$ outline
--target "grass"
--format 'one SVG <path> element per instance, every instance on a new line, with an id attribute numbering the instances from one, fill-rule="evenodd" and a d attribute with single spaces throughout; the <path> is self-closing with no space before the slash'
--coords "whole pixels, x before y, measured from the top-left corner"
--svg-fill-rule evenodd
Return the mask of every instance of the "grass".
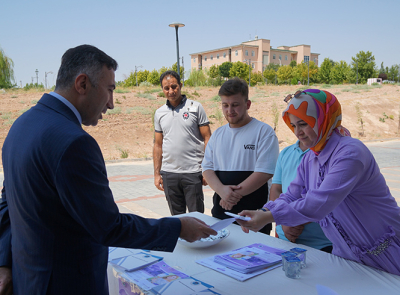
<path id="1" fill-rule="evenodd" d="M 150 94 L 158 92 L 160 88 L 157 87 L 157 88 L 148 89 L 143 92 L 145 93 L 149 93 Z"/>
<path id="2" fill-rule="evenodd" d="M 111 109 L 107 110 L 106 115 L 121 114 L 121 107 L 114 107 L 114 109 Z"/>
<path id="3" fill-rule="evenodd" d="M 113 91 L 116 93 L 128 93 L 131 91 L 124 89 L 118 88 Z"/>
<path id="4" fill-rule="evenodd" d="M 32 99 L 31 104 L 37 104 L 38 100 L 33 100 Z"/>
<path id="5" fill-rule="evenodd" d="M 156 98 L 152 95 L 148 93 L 140 93 L 139 91 L 139 93 L 135 95 L 140 98 L 145 98 L 151 100 L 156 100 Z"/>
<path id="6" fill-rule="evenodd" d="M 271 93 L 271 96 L 280 96 L 280 93 L 278 92 L 275 92 Z"/>
<path id="7" fill-rule="evenodd" d="M 11 118 L 11 114 L 13 113 L 9 112 L 8 113 L 4 113 L 1 115 L 1 119 L 6 120 L 10 119 Z"/>
<path id="8" fill-rule="evenodd" d="M 152 114 L 152 110 L 148 108 L 141 106 L 134 106 L 136 107 L 131 108 L 135 111 L 141 114 L 146 115 Z"/>
<path id="9" fill-rule="evenodd" d="M 25 104 L 25 101 L 19 101 L 20 104 Z"/>
<path id="10" fill-rule="evenodd" d="M 212 97 L 211 100 L 214 101 L 218 102 L 222 100 L 221 99 L 219 95 L 216 95 Z"/>
<path id="11" fill-rule="evenodd" d="M 329 84 L 328 84 L 324 84 L 320 87 L 325 88 L 329 88 L 333 86 Z"/>

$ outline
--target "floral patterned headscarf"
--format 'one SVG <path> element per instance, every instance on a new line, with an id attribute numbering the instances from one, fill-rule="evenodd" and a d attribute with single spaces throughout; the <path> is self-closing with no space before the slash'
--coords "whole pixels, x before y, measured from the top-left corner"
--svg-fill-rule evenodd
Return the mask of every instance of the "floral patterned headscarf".
<path id="1" fill-rule="evenodd" d="M 294 128 L 291 126 L 288 114 L 291 113 L 304 121 L 313 128 L 314 131 L 317 135 L 316 145 L 310 148 L 317 155 L 323 150 L 333 131 L 342 136 L 351 136 L 349 131 L 345 128 L 341 126 L 342 116 L 341 105 L 335 96 L 327 91 L 316 89 L 307 89 L 296 95 L 290 100 L 287 107 L 282 114 L 284 121 L 294 133 Z"/>

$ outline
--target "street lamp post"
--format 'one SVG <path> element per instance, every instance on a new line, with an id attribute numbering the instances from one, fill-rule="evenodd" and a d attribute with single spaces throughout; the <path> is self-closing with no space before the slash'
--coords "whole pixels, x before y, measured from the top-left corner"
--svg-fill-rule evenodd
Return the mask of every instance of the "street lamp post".
<path id="1" fill-rule="evenodd" d="M 251 86 L 250 82 L 251 84 L 251 59 L 248 60 L 244 60 L 243 62 L 249 62 L 249 84 L 248 84 L 250 88 Z"/>
<path id="2" fill-rule="evenodd" d="M 53 72 L 51 71 L 49 72 L 45 72 L 45 89 L 47 89 L 47 74 L 53 74 Z"/>
<path id="3" fill-rule="evenodd" d="M 38 72 L 39 72 L 37 68 L 35 72 L 36 74 L 36 80 L 37 80 L 36 84 L 38 85 Z"/>
<path id="4" fill-rule="evenodd" d="M 137 72 L 137 68 L 142 68 L 142 65 L 138 66 L 135 65 L 135 73 L 136 87 L 138 87 Z"/>
<path id="5" fill-rule="evenodd" d="M 168 25 L 171 27 L 175 27 L 176 35 L 176 40 L 177 56 L 177 72 L 180 77 L 180 73 L 179 58 L 179 47 L 178 32 L 178 28 L 180 27 L 184 27 L 185 25 L 181 23 L 172 23 Z"/>
<path id="6" fill-rule="evenodd" d="M 184 71 L 183 69 L 182 76 L 182 82 L 184 88 Z M 184 58 L 182 55 L 182 66 L 184 70 Z"/>

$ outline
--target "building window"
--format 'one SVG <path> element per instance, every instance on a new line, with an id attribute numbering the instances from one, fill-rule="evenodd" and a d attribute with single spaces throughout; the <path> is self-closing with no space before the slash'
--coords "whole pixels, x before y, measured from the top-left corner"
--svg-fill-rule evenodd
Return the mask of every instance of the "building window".
<path id="1" fill-rule="evenodd" d="M 213 55 L 211 55 L 210 59 L 213 60 Z"/>
<path id="2" fill-rule="evenodd" d="M 193 62 L 196 62 L 196 58 L 193 58 Z"/>
<path id="3" fill-rule="evenodd" d="M 282 56 L 280 54 L 279 56 L 279 60 L 282 60 Z"/>
<path id="4" fill-rule="evenodd" d="M 255 64 L 253 62 L 252 64 L 252 68 L 254 69 L 255 68 Z"/>
<path id="5" fill-rule="evenodd" d="M 276 59 L 276 55 L 274 53 L 273 55 L 273 59 Z"/>
<path id="6" fill-rule="evenodd" d="M 217 59 L 219 59 L 219 54 L 217 54 Z"/>
<path id="7" fill-rule="evenodd" d="M 288 58 L 287 55 L 285 55 L 285 59 L 287 62 Z"/>
<path id="8" fill-rule="evenodd" d="M 223 56 L 225 59 L 226 57 L 226 53 L 224 51 Z"/>
<path id="9" fill-rule="evenodd" d="M 204 59 L 204 61 L 207 61 L 207 56 L 205 56 Z"/>
<path id="10" fill-rule="evenodd" d="M 316 58 L 314 58 L 314 62 L 316 65 Z"/>
<path id="11" fill-rule="evenodd" d="M 252 50 L 251 56 L 255 56 L 255 52 L 253 51 Z"/>
<path id="12" fill-rule="evenodd" d="M 235 55 L 238 56 L 238 50 L 235 50 Z"/>
<path id="13" fill-rule="evenodd" d="M 246 56 L 248 56 L 248 50 L 246 50 L 245 53 Z"/>

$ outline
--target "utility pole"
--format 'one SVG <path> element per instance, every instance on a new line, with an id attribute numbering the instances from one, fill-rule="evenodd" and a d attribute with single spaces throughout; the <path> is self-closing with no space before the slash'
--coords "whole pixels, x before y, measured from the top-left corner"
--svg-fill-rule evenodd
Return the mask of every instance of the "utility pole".
<path id="1" fill-rule="evenodd" d="M 307 84 L 309 87 L 309 56 L 304 56 L 304 61 L 307 62 L 308 71 L 307 74 L 308 81 Z"/>
<path id="2" fill-rule="evenodd" d="M 252 67 L 251 66 L 251 59 L 249 59 L 249 87 L 251 87 L 251 71 Z"/>
<path id="3" fill-rule="evenodd" d="M 137 72 L 137 68 L 142 68 L 141 64 L 140 66 L 136 66 L 135 64 L 135 69 L 136 83 L 136 87 L 138 87 Z"/>
<path id="4" fill-rule="evenodd" d="M 356 79 L 356 85 L 358 85 L 358 63 L 356 60 L 356 70 L 357 74 Z"/>
<path id="5" fill-rule="evenodd" d="M 182 83 L 183 85 L 182 86 L 184 87 L 184 58 L 182 55 L 182 70 L 183 68 L 182 75 Z"/>
<path id="6" fill-rule="evenodd" d="M 37 68 L 35 72 L 36 74 L 36 81 L 37 79 L 36 83 L 38 86 L 38 72 L 39 72 Z"/>

